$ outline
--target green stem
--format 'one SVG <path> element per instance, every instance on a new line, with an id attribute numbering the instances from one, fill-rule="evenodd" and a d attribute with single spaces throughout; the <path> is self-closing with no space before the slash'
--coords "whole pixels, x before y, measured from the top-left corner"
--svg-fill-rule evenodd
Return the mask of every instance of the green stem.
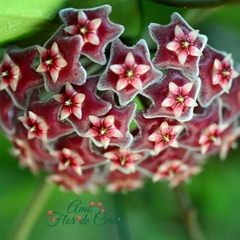
<path id="1" fill-rule="evenodd" d="M 35 224 L 38 219 L 39 215 L 42 211 L 42 210 L 54 189 L 55 185 L 47 183 L 46 183 L 42 178 L 38 188 L 37 189 L 34 193 L 30 201 L 26 206 L 26 209 L 24 213 L 23 218 L 19 219 L 16 228 L 14 232 L 13 230 L 13 236 L 10 240 L 27 240 Z"/>
<path id="2" fill-rule="evenodd" d="M 183 217 L 190 240 L 204 240 L 204 238 L 199 226 L 197 219 L 197 215 L 196 211 L 193 207 L 191 203 L 190 199 L 183 187 L 181 185 L 174 188 L 174 192 L 176 196 L 178 202 L 182 212 Z"/>

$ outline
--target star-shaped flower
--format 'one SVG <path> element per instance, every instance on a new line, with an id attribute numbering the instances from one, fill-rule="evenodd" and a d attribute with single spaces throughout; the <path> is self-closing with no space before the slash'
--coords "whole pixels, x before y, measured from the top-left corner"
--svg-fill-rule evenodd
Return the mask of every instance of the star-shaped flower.
<path id="1" fill-rule="evenodd" d="M 221 134 L 228 126 L 227 124 L 218 125 L 215 123 L 214 123 L 204 129 L 201 135 L 199 141 L 200 146 L 201 144 L 201 153 L 204 155 L 209 149 L 212 144 L 216 146 L 220 146 L 222 141 L 220 136 Z"/>
<path id="2" fill-rule="evenodd" d="M 178 59 L 181 65 L 184 65 L 186 61 L 188 56 L 202 56 L 202 51 L 195 46 L 194 47 L 194 42 L 195 42 L 198 36 L 199 30 L 193 30 L 191 31 L 187 34 L 185 34 L 179 25 L 176 25 L 175 28 L 174 32 L 175 36 L 174 40 L 168 43 L 166 46 L 167 49 L 176 53 L 178 57 Z"/>
<path id="3" fill-rule="evenodd" d="M 178 179 L 180 177 L 186 172 L 188 171 L 188 165 L 183 162 L 183 161 L 176 159 L 177 160 L 172 160 L 166 161 L 162 164 L 159 167 L 153 178 L 154 183 L 155 182 L 159 180 L 166 180 L 170 181 L 170 186 L 174 187 L 176 184 L 173 185 L 173 182 L 179 182 Z"/>
<path id="4" fill-rule="evenodd" d="M 38 52 L 36 47 L 30 47 L 22 49 L 16 48 L 8 49 L 6 54 L 9 56 L 8 61 L 9 57 L 13 63 L 17 66 L 17 68 L 13 67 L 15 73 L 19 72 L 20 73 L 14 76 L 18 78 L 12 78 L 12 80 L 15 79 L 15 83 L 12 82 L 13 86 L 7 87 L 5 89 L 11 97 L 15 105 L 21 109 L 23 109 L 26 107 L 29 97 L 30 92 L 34 89 L 43 86 L 44 83 L 41 74 L 37 73 L 32 67 L 33 62 Z"/>
<path id="5" fill-rule="evenodd" d="M 0 66 L 0 82 L 1 80 L 0 86 L 0 90 L 2 90 L 9 86 L 10 86 L 13 91 L 17 91 L 16 90 L 20 76 L 20 71 L 19 66 L 16 65 L 7 53 L 5 53 L 3 57 L 3 62 Z"/>
<path id="6" fill-rule="evenodd" d="M 81 10 L 79 10 L 78 15 L 77 22 L 79 23 L 76 25 L 71 25 L 64 28 L 64 30 L 68 33 L 72 35 L 79 34 L 81 34 L 82 37 L 85 45 L 88 41 L 91 44 L 95 45 L 99 45 L 100 41 L 97 33 L 98 33 L 99 26 L 101 25 L 102 21 L 102 19 L 101 18 L 97 18 L 90 20 L 88 18 L 85 13 Z"/>
<path id="7" fill-rule="evenodd" d="M 47 141 L 47 134 L 48 128 L 49 128 L 44 119 L 38 116 L 38 115 L 31 111 L 28 111 L 28 116 L 21 116 L 17 118 L 23 123 L 23 124 L 28 131 L 28 139 L 32 139 L 36 137 L 37 137 L 46 143 Z"/>
<path id="8" fill-rule="evenodd" d="M 95 144 L 99 146 L 103 146 L 106 149 L 108 146 L 111 140 L 111 138 L 122 138 L 123 136 L 121 132 L 116 128 L 114 124 L 114 120 L 115 120 L 113 115 L 109 115 L 106 117 L 101 119 L 98 117 L 91 115 L 89 118 L 93 126 L 90 129 L 85 135 L 85 137 L 92 137 Z M 101 143 L 100 145 L 98 142 L 99 141 L 94 141 L 94 138 L 98 137 Z"/>
<path id="9" fill-rule="evenodd" d="M 59 12 L 59 15 L 65 25 L 64 31 L 71 35 L 81 35 L 84 43 L 82 50 L 82 54 L 88 57 L 92 60 L 100 64 L 106 64 L 106 58 L 104 53 L 106 47 L 108 43 L 112 41 L 116 38 L 120 36 L 124 29 L 124 27 L 120 25 L 113 23 L 109 20 L 108 16 L 111 11 L 111 6 L 107 5 L 104 5 L 99 7 L 88 9 L 79 9 L 70 8 L 64 9 Z"/>
<path id="10" fill-rule="evenodd" d="M 59 103 L 55 100 L 53 98 L 49 98 L 49 99 L 43 101 L 38 99 L 35 94 L 34 94 L 30 96 L 29 105 L 27 109 L 27 111 L 31 111 L 43 119 L 44 119 L 48 127 L 47 136 L 47 140 L 49 141 L 54 140 L 62 136 L 64 136 L 73 132 L 74 128 L 67 122 L 66 121 L 62 121 L 58 118 L 59 114 Z"/>
<path id="11" fill-rule="evenodd" d="M 162 73 L 154 68 L 150 60 L 150 56 L 148 48 L 146 43 L 144 40 L 140 40 L 135 46 L 131 47 L 127 47 L 119 40 L 115 40 L 112 45 L 110 59 L 107 67 L 105 71 L 101 76 L 99 80 L 98 87 L 99 90 L 112 90 L 118 95 L 120 104 L 125 105 L 129 103 L 134 97 L 149 85 L 157 81 L 162 77 Z"/>
<path id="12" fill-rule="evenodd" d="M 99 152 L 93 150 L 91 144 L 91 143 L 88 138 L 83 138 L 76 134 L 72 134 L 70 135 L 61 137 L 54 143 L 53 147 L 54 151 L 60 152 L 65 148 L 69 149 L 73 151 L 79 156 L 80 156 L 84 163 L 81 166 L 81 168 L 84 172 L 84 170 L 104 164 L 107 162 L 106 158 L 102 156 Z"/>
<path id="13" fill-rule="evenodd" d="M 39 72 L 49 72 L 50 76 L 55 84 L 58 79 L 59 74 L 62 68 L 64 68 L 67 64 L 66 60 L 62 57 L 62 55 L 59 50 L 58 45 L 56 42 L 54 42 L 49 50 L 45 48 L 38 46 L 37 47 L 38 50 L 41 56 L 41 62 L 39 66 L 37 67 L 36 71 Z"/>
<path id="14" fill-rule="evenodd" d="M 84 101 L 85 97 L 85 95 L 81 93 L 78 93 L 75 91 L 70 83 L 66 83 L 65 92 L 64 94 L 57 94 L 53 96 L 54 99 L 59 102 L 63 105 L 61 110 L 61 114 L 60 119 L 62 120 L 68 117 L 72 114 L 73 114 L 79 119 L 83 118 L 82 117 L 82 105 Z"/>
<path id="15" fill-rule="evenodd" d="M 69 167 L 73 169 L 78 175 L 81 175 L 82 173 L 81 167 L 80 165 L 84 163 L 84 162 L 80 155 L 75 151 L 67 148 L 63 148 L 62 150 L 58 151 L 51 151 L 50 154 L 59 160 L 58 169 L 61 171 L 66 169 Z"/>
<path id="16" fill-rule="evenodd" d="M 186 129 L 185 133 L 181 134 L 181 138 L 179 140 L 179 147 L 182 148 L 188 149 L 194 151 L 200 151 L 201 149 L 201 145 L 199 144 L 199 140 L 201 136 L 202 132 L 201 130 L 202 130 L 215 123 L 215 124 L 218 123 L 222 122 L 222 117 L 220 113 L 220 106 L 218 101 L 214 101 L 208 108 L 203 109 L 201 108 L 197 110 L 200 112 L 196 112 L 191 120 L 191 121 L 184 122 L 184 125 Z"/>
<path id="17" fill-rule="evenodd" d="M 114 150 L 107 152 L 104 153 L 103 156 L 110 160 L 110 171 L 113 171 L 117 169 L 122 172 L 125 173 L 131 172 L 135 172 L 135 166 L 136 162 L 143 158 L 143 154 L 131 152 L 130 150 L 124 147 L 120 148 L 118 148 Z"/>
<path id="18" fill-rule="evenodd" d="M 75 130 L 80 136 L 84 136 L 89 129 L 90 121 L 89 116 L 92 115 L 97 116 L 101 116 L 107 113 L 111 109 L 112 105 L 111 103 L 103 100 L 97 94 L 97 90 L 96 86 L 99 78 L 99 76 L 91 76 L 87 78 L 86 82 L 83 86 L 71 85 L 70 91 L 66 92 L 66 87 L 63 88 L 59 94 L 53 96 L 56 100 L 55 96 L 59 97 L 64 95 L 66 100 L 60 99 L 68 104 L 59 106 L 59 111 L 61 112 L 62 118 L 70 113 L 70 108 L 72 114 L 65 118 L 64 119 L 69 122 L 73 126 Z M 71 104 L 70 106 L 69 103 L 73 102 L 79 106 Z M 69 102 L 69 98 L 72 93 L 70 102 Z M 66 86 L 70 86 L 68 82 Z M 81 115 L 80 113 L 81 110 Z"/>
<path id="19" fill-rule="evenodd" d="M 136 89 L 140 91 L 142 90 L 142 85 L 141 76 L 145 74 L 145 73 L 149 71 L 150 67 L 149 65 L 139 64 L 136 63 L 135 58 L 131 52 L 129 52 L 126 56 L 124 64 L 116 64 L 110 65 L 110 69 L 116 74 L 120 77 L 119 78 L 116 86 L 116 90 L 119 91 L 127 87 L 128 84 L 130 84 Z"/>
<path id="20" fill-rule="evenodd" d="M 176 139 L 177 136 L 182 132 L 184 128 L 182 125 L 178 125 L 170 126 L 169 125 L 165 120 L 164 122 L 162 122 L 159 128 L 153 133 L 149 136 L 148 140 L 151 141 L 155 142 L 155 148 L 154 146 L 155 154 L 158 155 L 163 148 L 167 145 L 176 148 L 178 148 L 178 143 Z"/>
<path id="21" fill-rule="evenodd" d="M 37 46 L 41 57 L 40 64 L 36 70 L 37 71 L 42 73 L 44 78 L 46 90 L 50 92 L 58 93 L 64 85 L 68 82 L 72 84 L 81 85 L 85 83 L 86 79 L 86 72 L 80 64 L 79 59 L 83 43 L 81 35 L 66 36 L 62 25 L 55 33 L 45 44 L 44 47 Z"/>
<path id="22" fill-rule="evenodd" d="M 239 73 L 233 69 L 233 67 L 232 54 L 228 54 L 221 62 L 219 59 L 215 59 L 214 62 L 212 74 L 212 81 L 213 85 L 219 84 L 226 93 L 229 93 L 229 91 L 232 79 L 238 77 L 239 75 Z"/>
<path id="23" fill-rule="evenodd" d="M 132 136 L 129 131 L 130 123 L 133 117 L 136 108 L 136 104 L 134 103 L 129 104 L 123 107 L 119 107 L 115 106 L 113 92 L 106 92 L 102 97 L 102 99 L 108 102 L 112 103 L 113 107 L 109 111 L 108 113 L 103 116 L 99 117 L 93 116 L 89 116 L 92 126 L 86 134 L 87 137 L 91 137 L 94 142 L 97 146 L 103 146 L 105 149 L 109 145 L 113 145 L 122 147 L 123 146 L 128 146 L 132 140 Z"/>
<path id="24" fill-rule="evenodd" d="M 162 105 L 164 107 L 171 107 L 173 110 L 174 114 L 177 119 L 179 119 L 182 113 L 185 108 L 193 107 L 197 106 L 197 104 L 192 97 L 189 97 L 189 92 L 190 92 L 192 88 L 194 83 L 192 82 L 187 83 L 180 87 L 173 82 L 170 82 L 169 85 L 169 96 L 165 99 L 163 100 Z"/>
<path id="25" fill-rule="evenodd" d="M 159 69 L 171 68 L 180 70 L 189 75 L 194 76 L 198 76 L 199 72 L 198 65 L 199 60 L 207 41 L 207 37 L 198 33 L 198 30 L 192 29 L 182 17 L 177 13 L 173 13 L 171 17 L 171 23 L 167 25 L 163 26 L 152 22 L 149 26 L 150 35 L 157 45 L 158 49 L 154 58 L 153 61 L 156 67 L 161 68 Z"/>
<path id="26" fill-rule="evenodd" d="M 198 100 L 203 107 L 207 107 L 211 104 L 213 100 L 225 93 L 229 93 L 231 87 L 233 82 L 233 78 L 237 77 L 238 75 L 237 71 L 234 70 L 233 65 L 233 61 L 231 58 L 231 54 L 226 55 L 225 53 L 216 50 L 210 46 L 206 46 L 203 52 L 203 55 L 199 63 L 199 76 L 202 82 L 202 86 L 198 98 Z"/>
<path id="27" fill-rule="evenodd" d="M 149 109 L 145 110 L 144 116 L 147 118 L 162 117 L 166 117 L 175 118 L 179 121 L 184 122 L 191 120 L 193 116 L 194 109 L 197 105 L 196 100 L 201 87 L 201 82 L 199 78 L 189 78 L 185 76 L 180 72 L 175 70 L 167 70 L 164 78 L 159 82 L 155 83 L 151 85 L 143 91 L 143 95 L 152 100 L 152 104 Z"/>

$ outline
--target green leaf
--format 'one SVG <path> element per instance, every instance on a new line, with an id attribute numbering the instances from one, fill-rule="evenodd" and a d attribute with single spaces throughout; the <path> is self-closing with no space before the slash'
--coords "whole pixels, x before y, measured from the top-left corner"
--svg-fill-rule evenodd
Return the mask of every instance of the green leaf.
<path id="1" fill-rule="evenodd" d="M 174 7 L 185 8 L 208 8 L 220 6 L 233 3 L 239 3 L 240 1 L 240 0 L 196 0 L 198 1 L 194 0 L 149 0 L 157 3 Z"/>
<path id="2" fill-rule="evenodd" d="M 82 0 L 43 0 L 39 1 L 25 0 L 20 1 L 12 0 L 0 1 L 0 22 L 1 22 L 0 29 L 1 34 L 0 39 L 0 46 L 4 47 L 10 44 L 16 44 L 20 46 L 28 46 L 34 44 L 44 44 L 46 41 L 58 28 L 62 23 L 58 16 L 59 10 L 70 7 L 77 8 L 91 8 L 100 6 L 106 4 L 112 5 L 112 12 L 109 17 L 111 21 L 125 26 L 124 37 L 131 37 L 135 36 L 139 33 L 141 24 L 141 18 L 139 2 L 138 0 L 130 0 L 132 1 L 124 0 L 120 1 L 116 0 L 112 0 L 107 2 L 102 0 L 94 0 L 90 1 Z M 129 16 L 131 19 L 129 22 Z"/>

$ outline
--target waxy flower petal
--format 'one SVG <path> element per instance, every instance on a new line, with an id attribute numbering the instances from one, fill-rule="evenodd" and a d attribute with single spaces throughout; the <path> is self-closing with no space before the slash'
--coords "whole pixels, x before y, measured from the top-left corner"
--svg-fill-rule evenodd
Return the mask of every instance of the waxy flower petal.
<path id="1" fill-rule="evenodd" d="M 38 115 L 31 111 L 28 111 L 28 116 L 21 116 L 18 118 L 23 124 L 28 131 L 28 139 L 31 139 L 36 137 L 40 138 L 43 142 L 47 142 L 47 134 L 48 128 L 49 128 L 44 119 L 38 116 Z"/>
<path id="2" fill-rule="evenodd" d="M 29 97 L 29 93 L 34 89 L 43 86 L 43 79 L 41 75 L 35 71 L 32 67 L 33 62 L 38 52 L 36 47 L 31 47 L 23 49 L 13 48 L 8 49 L 6 54 L 9 56 L 7 62 L 11 60 L 16 65 L 19 72 L 18 78 L 16 75 L 18 80 L 14 79 L 12 87 L 6 87 L 5 89 L 11 97 L 13 102 L 18 108 L 23 109 L 26 107 Z M 0 67 L 0 72 L 5 68 L 4 66 Z M 15 75 L 15 66 L 13 71 Z"/>
<path id="3" fill-rule="evenodd" d="M 150 60 L 150 55 L 145 40 L 140 40 L 134 47 L 127 47 L 119 40 L 114 40 L 111 50 L 111 56 L 107 67 L 105 71 L 101 76 L 98 85 L 98 90 L 109 90 L 113 91 L 118 95 L 120 104 L 124 106 L 125 105 L 132 101 L 135 96 L 140 93 L 141 94 L 143 89 L 160 79 L 162 77 L 162 73 L 154 68 Z"/>
<path id="4" fill-rule="evenodd" d="M 170 126 L 169 125 L 165 120 L 164 122 L 162 122 L 159 128 L 153 133 L 149 136 L 148 140 L 151 141 L 155 142 L 155 148 L 154 146 L 155 154 L 157 155 L 163 150 L 166 145 L 168 145 L 175 148 L 178 148 L 178 143 L 176 139 L 177 135 L 178 135 L 182 132 L 184 128 L 182 125 L 178 125 Z"/>
<path id="5" fill-rule="evenodd" d="M 100 64 L 105 64 L 106 62 L 105 50 L 108 44 L 118 37 L 123 32 L 124 28 L 123 26 L 116 24 L 110 21 L 108 17 L 111 11 L 111 6 L 107 5 L 102 6 L 90 9 L 79 9 L 70 8 L 64 9 L 59 12 L 59 15 L 65 25 L 65 31 L 70 34 L 75 36 L 77 34 L 81 35 L 84 41 L 84 44 L 82 50 L 82 54 L 86 56 L 92 60 Z"/>
<path id="6" fill-rule="evenodd" d="M 198 63 L 203 50 L 205 46 L 207 41 L 207 37 L 198 33 L 198 31 L 191 28 L 181 16 L 177 13 L 173 13 L 171 17 L 171 23 L 167 25 L 163 25 L 152 23 L 149 25 L 149 29 L 150 35 L 157 45 L 158 49 L 155 56 L 153 60 L 154 65 L 158 68 L 162 69 L 167 68 L 177 69 L 182 71 L 187 74 L 195 77 L 199 75 Z"/>
<path id="7" fill-rule="evenodd" d="M 86 79 L 86 72 L 79 62 L 79 59 L 83 43 L 82 37 L 79 35 L 75 35 L 70 37 L 65 35 L 63 28 L 64 27 L 60 27 L 50 39 L 45 43 L 44 47 L 37 46 L 41 57 L 39 67 L 35 70 L 42 73 L 44 78 L 45 84 L 45 88 L 50 92 L 58 93 L 65 85 L 68 81 L 71 84 L 81 85 L 85 83 Z"/>
<path id="8" fill-rule="evenodd" d="M 59 102 L 63 105 L 62 107 L 60 119 L 62 120 L 68 117 L 72 114 L 73 114 L 79 119 L 83 118 L 82 117 L 82 112 L 81 108 L 85 98 L 85 95 L 81 93 L 78 93 L 75 91 L 70 83 L 66 83 L 65 94 L 58 94 L 53 96 L 54 99 Z"/>
<path id="9" fill-rule="evenodd" d="M 218 51 L 208 45 L 203 51 L 203 55 L 199 63 L 200 74 L 199 75 L 202 81 L 202 86 L 198 98 L 198 100 L 203 107 L 207 107 L 211 104 L 213 100 L 220 96 L 224 93 L 228 93 L 231 86 L 234 78 L 238 76 L 238 73 L 234 70 L 233 66 L 233 62 L 231 58 L 231 54 L 226 55 L 226 53 Z"/>
<path id="10" fill-rule="evenodd" d="M 20 70 L 19 66 L 16 65 L 7 53 L 5 53 L 3 58 L 3 62 L 0 66 L 0 86 L 0 90 L 2 90 L 10 86 L 13 91 L 17 91 L 16 90 L 20 76 Z"/>
<path id="11" fill-rule="evenodd" d="M 61 96 L 70 96 L 74 91 L 75 96 L 79 96 L 78 94 L 83 97 L 83 94 L 85 97 L 81 105 L 81 107 L 77 107 L 73 106 L 73 113 L 75 112 L 76 114 L 71 114 L 65 119 L 73 126 L 75 130 L 80 136 L 84 136 L 89 129 L 90 122 L 89 117 L 91 115 L 97 116 L 101 116 L 107 113 L 111 108 L 112 104 L 100 98 L 97 94 L 97 90 L 96 86 L 99 78 L 99 76 L 92 76 L 87 79 L 86 83 L 82 86 L 72 85 L 73 90 L 67 91 L 69 90 L 65 87 L 61 90 L 60 95 L 57 94 L 59 97 L 59 103 L 65 102 L 65 98 L 60 97 Z M 79 102 L 79 99 L 76 100 L 73 96 L 73 102 Z M 63 110 L 62 104 L 61 105 L 60 112 Z M 66 109 L 69 110 L 69 107 L 65 106 Z M 79 118 L 81 109 L 81 118 Z M 69 111 L 65 111 L 68 113 L 71 113 Z"/>
<path id="12" fill-rule="evenodd" d="M 80 155 L 76 152 L 72 150 L 67 148 L 63 148 L 62 150 L 58 151 L 51 151 L 50 154 L 56 158 L 57 158 L 59 162 L 58 167 L 59 170 L 62 171 L 68 168 L 69 167 L 73 169 L 73 171 L 80 175 L 82 174 L 81 166 L 80 165 L 84 163 L 84 162 Z"/>
<path id="13" fill-rule="evenodd" d="M 196 100 L 201 86 L 201 82 L 199 78 L 192 79 L 187 77 L 183 75 L 178 71 L 174 70 L 167 70 L 166 74 L 163 80 L 160 82 L 153 84 L 144 90 L 144 96 L 151 99 L 153 103 L 150 108 L 145 111 L 144 116 L 147 118 L 166 117 L 175 118 L 179 121 L 183 122 L 191 120 L 193 116 L 194 109 L 197 105 Z"/>
<path id="14" fill-rule="evenodd" d="M 135 172 L 136 168 L 136 162 L 143 158 L 144 155 L 139 153 L 134 153 L 132 152 L 128 149 L 124 147 L 120 148 L 118 148 L 111 151 L 107 152 L 104 153 L 103 156 L 110 160 L 110 171 L 118 170 L 124 173 L 126 173 Z"/>
<path id="15" fill-rule="evenodd" d="M 199 143 L 201 146 L 201 152 L 203 155 L 208 151 L 212 144 L 216 146 L 220 146 L 222 141 L 220 136 L 221 134 L 228 126 L 227 124 L 218 125 L 214 123 L 204 129 L 202 135 L 200 136 Z"/>
<path id="16" fill-rule="evenodd" d="M 105 149 L 107 148 L 111 140 L 111 138 L 122 138 L 123 136 L 121 132 L 115 127 L 114 122 L 114 116 L 110 115 L 106 117 L 102 119 L 101 119 L 95 116 L 89 116 L 89 118 L 93 126 L 85 135 L 85 137 L 99 137 L 99 138 L 101 142 L 100 146 L 102 145 Z"/>
<path id="17" fill-rule="evenodd" d="M 49 71 L 51 77 L 54 83 L 58 80 L 59 73 L 61 69 L 65 67 L 67 64 L 66 60 L 62 57 L 62 55 L 59 51 L 58 46 L 56 42 L 55 41 L 52 45 L 50 50 L 43 48 L 39 46 L 37 47 L 42 59 L 42 61 L 41 63 L 36 70 L 38 72 L 45 72 Z"/>

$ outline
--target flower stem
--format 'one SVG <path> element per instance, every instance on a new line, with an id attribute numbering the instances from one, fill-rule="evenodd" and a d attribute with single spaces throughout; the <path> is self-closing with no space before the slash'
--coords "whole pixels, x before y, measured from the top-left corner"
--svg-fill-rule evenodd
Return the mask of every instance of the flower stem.
<path id="1" fill-rule="evenodd" d="M 16 225 L 15 231 L 13 231 L 13 236 L 10 240 L 24 240 L 28 239 L 29 236 L 33 227 L 38 219 L 38 217 L 54 189 L 55 186 L 52 184 L 46 183 L 44 179 L 41 179 L 41 181 L 39 185 L 34 193 L 32 197 L 26 206 L 26 208 L 21 219 L 18 219 L 18 221 Z"/>
<path id="2" fill-rule="evenodd" d="M 182 185 L 178 186 L 173 189 L 180 207 L 182 212 L 183 217 L 187 230 L 189 237 L 190 240 L 204 240 L 204 238 L 197 221 L 197 215 L 196 211 L 193 207 L 191 203 L 190 199 Z"/>

